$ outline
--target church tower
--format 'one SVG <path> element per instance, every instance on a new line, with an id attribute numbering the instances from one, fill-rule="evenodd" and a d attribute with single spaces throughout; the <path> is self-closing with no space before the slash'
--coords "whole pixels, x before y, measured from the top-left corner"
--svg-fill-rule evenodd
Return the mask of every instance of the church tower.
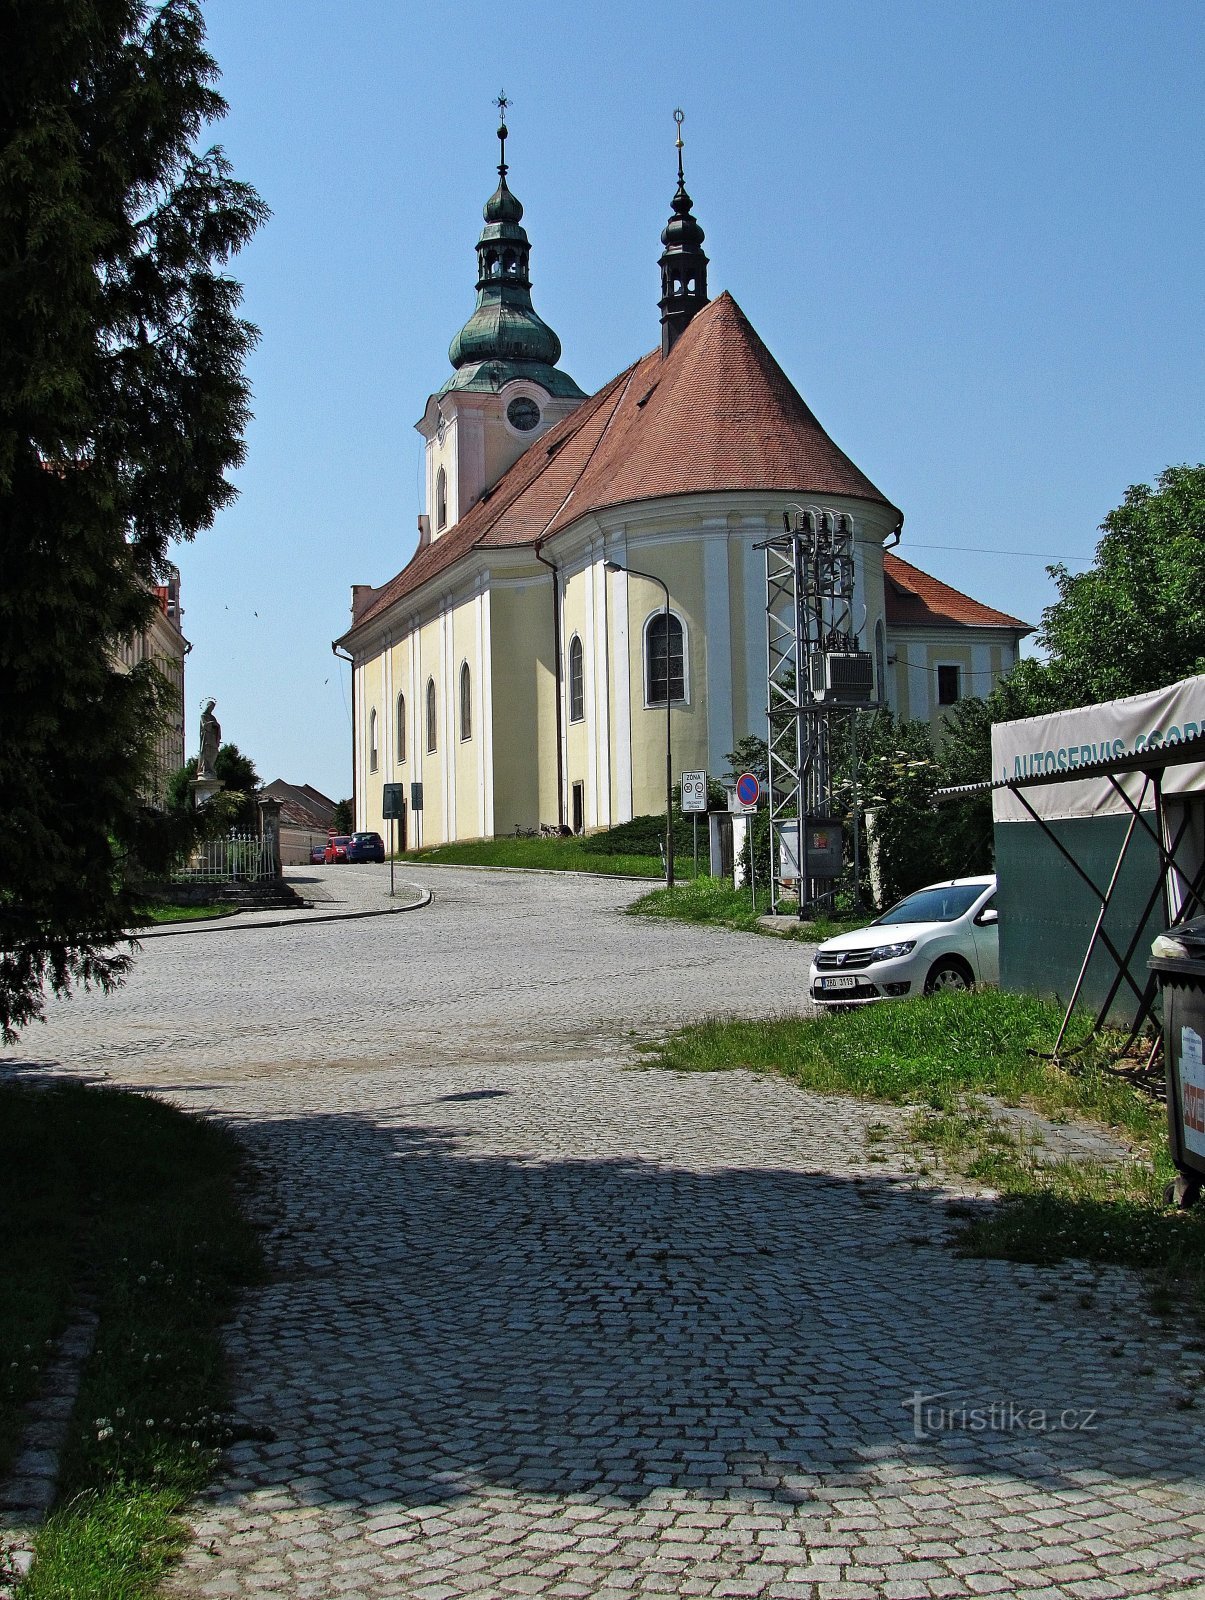
<path id="1" fill-rule="evenodd" d="M 660 258 L 662 293 L 660 302 L 662 333 L 662 356 L 668 356 L 678 338 L 696 314 L 708 303 L 707 280 L 708 257 L 703 252 L 704 231 L 692 212 L 692 201 L 684 186 L 681 126 L 685 116 L 679 108 L 673 114 L 677 125 L 678 183 L 671 207 L 672 215 L 661 236 L 665 248 Z"/>
<path id="2" fill-rule="evenodd" d="M 478 242 L 477 306 L 453 340 L 448 351 L 454 372 L 430 400 L 417 428 L 426 440 L 426 516 L 420 518 L 420 546 L 445 534 L 536 439 L 586 398 L 572 377 L 556 365 L 562 355 L 559 337 L 535 312 L 531 299 L 530 242 L 522 225 L 523 207 L 507 186 L 505 94 L 499 96 L 499 185 L 484 206 L 484 226 Z"/>

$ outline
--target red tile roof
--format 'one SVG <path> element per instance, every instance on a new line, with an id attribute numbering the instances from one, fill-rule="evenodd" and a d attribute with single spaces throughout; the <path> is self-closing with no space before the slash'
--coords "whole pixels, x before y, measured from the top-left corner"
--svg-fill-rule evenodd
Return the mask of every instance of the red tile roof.
<path id="1" fill-rule="evenodd" d="M 361 590 L 351 632 L 476 550 L 529 546 L 566 528 L 582 516 L 612 506 L 659 497 L 738 490 L 766 490 L 796 495 L 840 495 L 868 500 L 897 510 L 826 434 L 729 293 L 724 293 L 698 313 L 666 358 L 657 349 L 617 376 L 536 442 L 449 532 L 418 551 L 401 573 L 380 588 Z"/>
<path id="2" fill-rule="evenodd" d="M 1027 623 L 982 604 L 925 573 L 892 553 L 885 552 L 883 557 L 885 584 L 885 614 L 888 627 L 944 627 L 957 626 L 1005 628 L 1027 634 L 1034 630 Z"/>

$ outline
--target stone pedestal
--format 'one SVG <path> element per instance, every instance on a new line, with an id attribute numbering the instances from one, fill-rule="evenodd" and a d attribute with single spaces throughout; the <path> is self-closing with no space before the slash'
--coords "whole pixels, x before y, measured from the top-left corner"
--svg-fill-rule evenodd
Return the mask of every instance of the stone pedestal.
<path id="1" fill-rule="evenodd" d="M 270 798 L 260 797 L 258 803 L 260 814 L 260 827 L 261 837 L 271 845 L 273 862 L 274 876 L 278 879 L 282 877 L 282 869 L 280 839 L 280 823 L 281 801 Z"/>
<path id="2" fill-rule="evenodd" d="M 215 776 L 196 776 L 191 782 L 194 806 L 199 809 L 209 802 L 223 787 L 222 781 Z"/>

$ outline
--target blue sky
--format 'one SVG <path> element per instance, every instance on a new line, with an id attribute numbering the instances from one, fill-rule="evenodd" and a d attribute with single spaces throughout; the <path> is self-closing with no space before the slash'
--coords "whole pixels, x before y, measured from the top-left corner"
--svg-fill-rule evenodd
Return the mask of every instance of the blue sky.
<path id="1" fill-rule="evenodd" d="M 901 555 L 979 598 L 1036 623 L 1054 593 L 1042 559 L 1087 564 L 1103 514 L 1169 463 L 1205 459 L 1204 295 L 1205 52 L 1200 4 L 711 3 L 412 4 L 407 0 L 206 0 L 209 37 L 231 113 L 213 134 L 274 211 L 272 219 L 234 266 L 263 339 L 250 364 L 255 414 L 237 503 L 179 557 L 185 585 L 190 751 L 200 697 L 215 694 L 224 734 L 254 758 L 263 777 L 312 783 L 335 797 L 350 792 L 349 683 L 329 644 L 348 624 L 349 585 L 390 578 L 415 549 L 421 441 L 412 426 L 448 372 L 447 344 L 471 311 L 481 206 L 495 184 L 497 92 L 511 97 L 510 184 L 526 206 L 536 307 L 563 339 L 563 366 L 591 391 L 658 342 L 658 241 L 675 183 L 673 107 L 685 109 L 687 183 L 707 236 L 711 291 L 730 290 L 831 435 L 906 515 Z"/>

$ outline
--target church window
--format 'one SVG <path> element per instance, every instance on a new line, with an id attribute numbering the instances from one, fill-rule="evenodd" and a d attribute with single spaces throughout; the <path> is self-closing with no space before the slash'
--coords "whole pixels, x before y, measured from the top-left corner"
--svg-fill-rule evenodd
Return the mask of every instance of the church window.
<path id="1" fill-rule="evenodd" d="M 938 692 L 938 703 L 942 706 L 949 706 L 957 703 L 961 697 L 960 686 L 960 667 L 955 664 L 939 664 L 937 668 Z"/>
<path id="2" fill-rule="evenodd" d="M 671 612 L 667 618 L 663 610 L 650 615 L 645 627 L 645 672 L 646 706 L 665 705 L 668 697 L 670 703 L 686 701 L 686 664 L 684 628 L 681 620 Z"/>
<path id="3" fill-rule="evenodd" d="M 472 735 L 471 673 L 468 663 L 464 662 L 461 667 L 460 676 L 460 737 L 462 741 L 470 740 Z"/>
<path id="4" fill-rule="evenodd" d="M 569 652 L 569 717 L 571 722 L 581 722 L 584 718 L 584 666 L 582 641 L 578 635 L 574 634 L 570 641 Z"/>
<path id="5" fill-rule="evenodd" d="M 426 687 L 426 748 L 429 753 L 434 753 L 437 749 L 437 721 L 436 690 L 433 678 L 429 678 Z"/>
<path id="6" fill-rule="evenodd" d="M 435 490 L 436 527 L 441 530 L 446 526 L 447 518 L 447 482 L 445 469 L 441 466 L 437 472 Z"/>
<path id="7" fill-rule="evenodd" d="M 379 756 L 378 733 L 378 717 L 375 707 L 370 713 L 369 728 L 369 747 L 370 769 L 373 773 L 378 770 Z"/>
<path id="8" fill-rule="evenodd" d="M 406 727 L 406 705 L 404 693 L 397 696 L 396 715 L 396 760 L 398 764 L 404 763 L 406 759 L 407 748 Z"/>

